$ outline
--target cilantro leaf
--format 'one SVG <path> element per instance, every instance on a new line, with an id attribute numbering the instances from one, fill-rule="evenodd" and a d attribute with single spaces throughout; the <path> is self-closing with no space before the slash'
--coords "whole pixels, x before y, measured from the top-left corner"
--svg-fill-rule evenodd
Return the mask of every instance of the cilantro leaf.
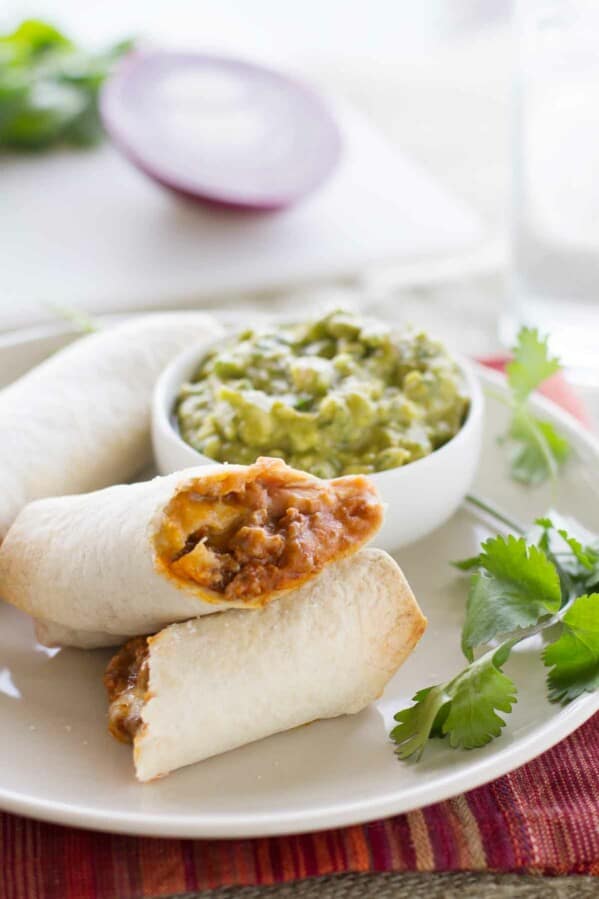
<path id="1" fill-rule="evenodd" d="M 454 748 L 471 749 L 481 747 L 499 735 L 506 722 L 497 714 L 497 710 L 510 714 L 513 705 L 517 700 L 517 690 L 513 681 L 501 671 L 496 652 L 483 657 L 463 672 L 454 682 L 451 692 L 452 696 L 448 712 L 442 727 L 443 733 L 448 735 L 450 745 Z"/>
<path id="2" fill-rule="evenodd" d="M 552 510 L 547 517 L 537 520 L 533 529 L 527 534 L 527 539 L 536 542 L 554 564 L 559 574 L 565 600 L 587 592 L 593 592 L 599 585 L 599 540 L 573 519 L 564 517 Z M 541 528 L 540 537 L 537 529 Z"/>
<path id="3" fill-rule="evenodd" d="M 585 692 L 591 692 L 599 687 L 599 592 L 578 597 L 566 611 L 562 620 L 563 628 L 560 637 L 544 649 L 543 656 L 544 665 L 551 668 L 547 678 L 549 697 L 551 701 L 565 704 Z"/>
<path id="4" fill-rule="evenodd" d="M 550 355 L 547 337 L 542 338 L 536 329 L 522 328 L 519 333 L 513 359 L 506 367 L 507 380 L 511 393 L 512 418 L 508 434 L 514 445 L 511 457 L 511 475 L 514 480 L 529 485 L 536 485 L 556 476 L 560 465 L 564 462 L 570 451 L 569 443 L 554 427 L 551 423 L 535 417 L 527 408 L 527 402 L 531 394 L 546 379 L 561 369 L 558 359 Z"/>
<path id="5" fill-rule="evenodd" d="M 591 547 L 584 547 L 575 537 L 571 537 L 565 529 L 561 529 L 557 532 L 570 548 L 574 557 L 583 569 L 587 571 L 593 571 L 595 565 L 599 558 L 599 553 Z"/>
<path id="6" fill-rule="evenodd" d="M 474 648 L 488 642 L 499 635 L 534 625 L 544 616 L 558 611 L 562 601 L 562 593 L 558 573 L 543 551 L 535 546 L 528 546 L 524 538 L 498 536 L 483 543 L 479 562 L 481 569 L 472 579 L 462 636 L 462 648 L 466 657 L 472 661 Z"/>
<path id="7" fill-rule="evenodd" d="M 509 436 L 514 440 L 515 444 L 511 459 L 511 475 L 514 480 L 529 485 L 536 485 L 556 476 L 560 465 L 565 461 L 569 454 L 570 448 L 568 441 L 557 432 L 551 423 L 540 420 L 530 415 L 524 407 L 517 407 L 514 412 Z"/>
<path id="8" fill-rule="evenodd" d="M 467 572 L 476 569 L 480 567 L 480 555 L 469 557 L 464 559 L 451 562 L 452 566 L 459 570 Z"/>
<path id="9" fill-rule="evenodd" d="M 398 724 L 390 733 L 390 738 L 396 745 L 396 753 L 400 759 L 420 758 L 427 740 L 432 737 L 448 737 L 451 748 L 473 749 L 484 745 L 500 734 L 505 722 L 496 712 L 509 713 L 516 700 L 517 692 L 514 682 L 502 672 L 501 668 L 506 661 L 514 640 L 483 656 L 447 683 L 433 686 L 420 691 L 413 698 L 414 705 L 402 710 L 394 716 Z"/>
<path id="10" fill-rule="evenodd" d="M 559 359 L 550 356 L 546 338 L 541 338 L 537 330 L 529 328 L 522 328 L 519 333 L 513 359 L 506 367 L 508 382 L 516 401 L 521 403 L 526 401 L 531 393 L 545 380 L 560 369 Z"/>
<path id="11" fill-rule="evenodd" d="M 427 741 L 432 734 L 436 720 L 441 710 L 448 700 L 444 692 L 444 685 L 436 685 L 421 690 L 414 695 L 413 700 L 415 704 L 400 711 L 393 717 L 398 723 L 390 733 L 390 738 L 396 745 L 395 754 L 403 760 L 412 757 L 420 758 Z"/>

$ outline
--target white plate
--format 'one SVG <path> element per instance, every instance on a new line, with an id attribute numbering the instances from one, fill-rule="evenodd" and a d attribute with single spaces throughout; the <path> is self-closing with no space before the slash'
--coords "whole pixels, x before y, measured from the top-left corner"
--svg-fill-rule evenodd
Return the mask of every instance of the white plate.
<path id="1" fill-rule="evenodd" d="M 35 644 L 29 619 L 9 606 L 0 604 L 0 802 L 4 809 L 61 823 L 127 833 L 187 837 L 227 837 L 281 834 L 352 824 L 430 804 L 486 782 L 533 758 L 574 730 L 599 709 L 599 695 L 585 695 L 566 708 L 550 705 L 545 698 L 544 673 L 536 646 L 524 645 L 517 650 L 508 668 L 520 687 L 520 699 L 501 738 L 479 751 L 457 752 L 434 740 L 419 765 L 398 762 L 387 739 L 394 712 L 406 704 L 416 689 L 445 678 L 463 666 L 458 643 L 467 583 L 450 569 L 449 560 L 472 554 L 494 525 L 470 511 L 462 509 L 445 527 L 397 555 L 431 624 L 422 642 L 378 703 L 359 715 L 316 723 L 260 742 L 183 770 L 157 783 L 141 786 L 134 781 L 130 749 L 116 743 L 106 731 L 106 705 L 101 679 L 108 652 L 48 651 Z M 599 459 L 599 445 L 569 417 L 539 399 L 538 404 L 547 418 L 556 419 L 577 450 L 560 481 L 554 505 L 599 532 L 599 519 L 595 475 Z M 505 452 L 495 441 L 505 424 L 505 408 L 489 397 L 482 464 L 474 489 L 502 506 L 513 517 L 528 522 L 553 502 L 549 490 L 527 491 L 511 483 L 505 475 Z M 6 339 L 0 342 L 0 380 L 5 381 L 36 362 L 67 338 L 39 336 L 10 346 Z M 484 382 L 501 390 L 498 376 L 481 373 Z"/>

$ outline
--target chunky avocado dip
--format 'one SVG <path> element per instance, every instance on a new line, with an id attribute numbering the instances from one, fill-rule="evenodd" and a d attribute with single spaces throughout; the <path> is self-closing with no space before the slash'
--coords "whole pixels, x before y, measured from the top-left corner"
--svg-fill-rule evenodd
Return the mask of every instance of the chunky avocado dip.
<path id="1" fill-rule="evenodd" d="M 294 467 L 326 478 L 353 473 L 371 473 L 406 464 L 429 454 L 452 438 L 462 425 L 468 409 L 460 372 L 441 344 L 416 331 L 393 332 L 384 323 L 336 311 L 316 321 L 302 324 L 283 325 L 262 331 L 247 330 L 206 355 L 191 381 L 182 386 L 175 409 L 181 435 L 193 447 L 216 461 L 249 464 L 261 455 L 280 457 Z"/>

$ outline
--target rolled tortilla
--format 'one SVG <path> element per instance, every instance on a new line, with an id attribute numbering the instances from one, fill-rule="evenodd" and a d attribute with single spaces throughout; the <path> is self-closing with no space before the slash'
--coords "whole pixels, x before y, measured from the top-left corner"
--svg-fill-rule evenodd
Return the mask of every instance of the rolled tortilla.
<path id="1" fill-rule="evenodd" d="M 132 639 L 110 662 L 104 679 L 110 701 L 109 728 L 116 738 L 133 744 L 136 775 L 141 782 L 155 779 L 183 766 L 318 719 L 356 713 L 376 699 L 423 634 L 426 622 L 403 574 L 393 559 L 381 550 L 367 549 L 326 569 L 313 581 L 257 613 L 238 611 L 172 625 L 154 637 Z"/>
<path id="2" fill-rule="evenodd" d="M 223 329 L 211 316 L 194 312 L 147 315 L 78 340 L 0 392 L 0 542 L 19 511 L 29 501 L 43 497 L 89 491 L 131 478 L 151 462 L 150 415 L 152 387 L 160 371 L 177 352 L 195 342 L 201 343 L 219 336 Z"/>
<path id="3" fill-rule="evenodd" d="M 331 562 L 356 552 L 380 528 L 382 509 L 374 484 L 361 474 L 325 481 L 291 468 L 279 459 L 260 459 L 251 466 L 222 465 L 204 466 L 137 484 L 115 486 L 95 493 L 41 500 L 24 507 L 0 547 L 0 596 L 41 621 L 37 636 L 46 644 L 83 646 L 114 645 L 131 636 L 152 633 L 173 622 L 233 607 L 259 607 L 314 577 Z"/>

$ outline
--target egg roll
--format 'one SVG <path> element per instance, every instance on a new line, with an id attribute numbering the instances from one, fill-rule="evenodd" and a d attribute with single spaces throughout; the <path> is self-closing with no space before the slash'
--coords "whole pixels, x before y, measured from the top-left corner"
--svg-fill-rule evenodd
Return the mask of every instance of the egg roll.
<path id="1" fill-rule="evenodd" d="M 20 510 L 30 501 L 49 496 L 86 492 L 133 478 L 151 462 L 150 411 L 153 385 L 162 369 L 180 350 L 195 343 L 201 344 L 220 335 L 223 328 L 209 315 L 191 312 L 140 316 L 125 323 L 82 338 L 57 353 L 0 392 L 0 542 Z"/>
<path id="2" fill-rule="evenodd" d="M 257 612 L 239 610 L 174 624 L 152 637 L 139 637 L 128 642 L 111 661 L 104 677 L 109 701 L 109 730 L 119 740 L 132 743 L 136 777 L 143 782 L 164 776 L 174 770 L 274 734 L 320 719 L 358 712 L 382 694 L 384 688 L 421 638 L 427 624 L 402 572 L 393 559 L 381 550 L 369 548 L 325 568 L 317 578 Z"/>
<path id="3" fill-rule="evenodd" d="M 326 481 L 291 468 L 279 459 L 261 458 L 251 466 L 210 464 L 137 484 L 115 486 L 89 494 L 46 499 L 29 504 L 18 516 L 0 547 L 0 596 L 39 620 L 38 639 L 47 644 L 89 647 L 122 643 L 125 638 L 154 632 L 171 623 L 233 607 L 259 607 L 315 577 L 326 565 L 354 553 L 374 535 L 382 521 L 382 507 L 374 484 L 361 474 Z"/>

